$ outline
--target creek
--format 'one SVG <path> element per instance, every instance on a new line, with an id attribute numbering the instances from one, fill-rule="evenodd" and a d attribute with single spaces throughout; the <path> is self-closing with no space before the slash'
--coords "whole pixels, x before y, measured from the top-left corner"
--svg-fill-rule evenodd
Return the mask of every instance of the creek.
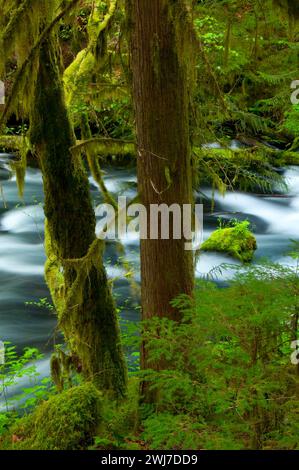
<path id="1" fill-rule="evenodd" d="M 20 351 L 27 346 L 38 348 L 44 355 L 44 359 L 38 362 L 37 368 L 42 377 L 49 374 L 49 359 L 55 342 L 59 342 L 55 314 L 50 310 L 39 306 L 40 299 L 46 298 L 50 300 L 49 293 L 43 277 L 43 268 L 45 260 L 43 237 L 44 216 L 43 211 L 43 192 L 41 172 L 37 169 L 28 168 L 23 200 L 19 198 L 15 176 L 11 169 L 9 162 L 10 156 L 1 153 L 0 161 L 0 340 L 12 343 Z M 281 170 L 289 188 L 285 194 L 263 195 L 229 191 L 223 196 L 216 192 L 215 197 L 215 213 L 204 213 L 204 240 L 218 227 L 218 217 L 247 219 L 252 222 L 258 245 L 254 262 L 264 257 L 276 262 L 288 265 L 296 263 L 287 255 L 291 239 L 296 239 L 299 232 L 299 167 L 289 167 Z M 115 243 L 111 241 L 106 244 L 105 262 L 109 278 L 114 278 L 114 293 L 124 319 L 138 321 L 139 315 L 139 298 L 132 294 L 130 283 L 125 276 L 125 271 L 119 259 L 119 252 Z M 137 184 L 134 169 L 106 169 L 105 182 L 108 189 L 116 198 L 121 194 L 131 199 L 136 193 Z M 227 256 L 219 253 L 202 253 L 196 267 L 196 276 L 201 277 L 223 263 L 239 264 Z M 130 262 L 136 281 L 140 282 L 139 265 L 139 242 L 137 234 L 133 233 L 128 235 L 124 243 L 127 260 Z M 90 177 L 90 186 L 93 200 L 95 205 L 101 201 L 98 189 L 94 181 Z M 10 394 L 16 393 L 26 385 L 26 377 L 10 390 Z M 221 276 L 221 280 L 227 280 L 233 276 L 233 269 L 226 269 Z M 200 189 L 208 198 L 212 198 L 212 189 L 207 187 Z"/>

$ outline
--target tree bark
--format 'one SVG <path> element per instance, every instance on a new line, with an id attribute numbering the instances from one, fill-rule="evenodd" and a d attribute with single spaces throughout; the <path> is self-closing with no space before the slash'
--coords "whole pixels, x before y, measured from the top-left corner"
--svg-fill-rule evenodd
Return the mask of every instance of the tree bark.
<path id="1" fill-rule="evenodd" d="M 170 206 L 175 203 L 181 206 L 193 203 L 192 189 L 191 158 L 189 135 L 189 95 L 191 90 L 192 74 L 192 47 L 190 17 L 184 1 L 156 0 L 128 0 L 127 5 L 131 50 L 131 66 L 133 78 L 133 93 L 135 105 L 138 153 L 137 158 L 138 183 L 141 202 L 146 208 L 149 215 L 151 205 L 164 203 Z M 179 322 L 182 314 L 169 303 L 181 293 L 192 295 L 194 285 L 193 252 L 185 250 L 185 239 L 174 240 L 170 232 L 170 240 L 141 240 L 141 267 L 142 309 L 143 319 L 147 320 L 154 316 L 167 317 Z M 142 344 L 142 368 L 159 368 L 162 364 L 149 364 L 146 345 Z"/>
<path id="2" fill-rule="evenodd" d="M 59 65 L 58 46 L 53 35 L 43 43 L 40 51 L 38 76 L 30 120 L 30 137 L 38 156 L 43 176 L 45 197 L 46 235 L 46 249 L 47 253 L 46 276 L 58 314 L 59 321 L 71 353 L 82 369 L 86 378 L 95 382 L 98 387 L 104 390 L 112 390 L 117 395 L 124 395 L 126 390 L 126 369 L 121 344 L 115 307 L 103 263 L 100 249 L 95 236 L 95 217 L 89 190 L 89 182 L 80 158 L 71 154 L 70 148 L 75 145 L 75 139 L 65 105 L 62 82 Z"/>

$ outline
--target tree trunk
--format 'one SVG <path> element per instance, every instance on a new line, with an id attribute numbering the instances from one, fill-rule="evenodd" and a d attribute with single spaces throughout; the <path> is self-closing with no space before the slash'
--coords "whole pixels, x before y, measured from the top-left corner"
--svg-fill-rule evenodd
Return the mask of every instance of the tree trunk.
<path id="1" fill-rule="evenodd" d="M 54 36 L 43 43 L 40 53 L 39 69 L 34 102 L 30 118 L 31 129 L 30 137 L 38 156 L 43 176 L 45 199 L 46 233 L 46 250 L 47 254 L 46 277 L 58 314 L 59 322 L 72 355 L 87 379 L 93 380 L 102 390 L 112 390 L 118 395 L 124 395 L 126 388 L 126 369 L 121 346 L 115 307 L 103 264 L 100 243 L 95 236 L 95 217 L 90 196 L 88 179 L 80 159 L 71 154 L 70 148 L 76 143 L 65 106 L 62 82 L 58 62 L 57 46 Z"/>
<path id="2" fill-rule="evenodd" d="M 184 1 L 154 0 L 127 0 L 127 11 L 129 20 L 133 82 L 133 91 L 135 106 L 138 148 L 137 162 L 138 170 L 138 183 L 141 202 L 150 214 L 150 205 L 164 203 L 170 206 L 175 203 L 180 205 L 193 203 L 192 189 L 191 158 L 189 135 L 189 97 L 192 68 L 192 50 L 190 20 Z M 147 320 L 154 316 L 167 317 L 180 322 L 181 313 L 171 306 L 170 302 L 180 294 L 192 294 L 194 284 L 193 253 L 185 250 L 185 239 L 174 240 L 170 231 L 170 240 L 141 240 L 141 263 L 142 305 L 143 319 Z M 160 368 L 161 364 L 149 364 L 146 345 L 143 345 L 142 358 L 142 368 Z"/>

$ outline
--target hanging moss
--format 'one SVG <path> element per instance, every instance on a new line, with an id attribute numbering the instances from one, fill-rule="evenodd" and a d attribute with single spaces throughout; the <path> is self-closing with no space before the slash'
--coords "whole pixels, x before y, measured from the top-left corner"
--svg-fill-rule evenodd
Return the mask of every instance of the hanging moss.
<path id="1" fill-rule="evenodd" d="M 75 450 L 86 449 L 92 442 L 101 424 L 102 404 L 102 396 L 90 382 L 86 384 L 72 388 L 51 398 L 47 401 L 41 403 L 33 413 L 19 420 L 15 426 L 9 430 L 9 432 L 5 437 L 2 448 L 20 450 Z M 12 443 L 12 436 L 15 436 L 14 443 Z"/>
<path id="2" fill-rule="evenodd" d="M 80 51 L 75 59 L 65 71 L 64 74 L 64 82 L 66 94 L 66 102 L 68 107 L 73 107 L 79 102 L 80 98 L 80 91 L 90 85 L 91 77 L 95 67 L 95 60 L 93 54 L 87 49 L 83 49 L 85 50 Z"/>
<path id="3" fill-rule="evenodd" d="M 95 5 L 92 11 L 88 24 L 88 43 L 87 47 L 79 52 L 75 59 L 65 71 L 63 76 L 66 95 L 66 102 L 73 118 L 81 104 L 81 95 L 87 88 L 92 81 L 92 75 L 101 69 L 102 63 L 106 55 L 107 43 L 106 34 L 111 20 L 116 10 L 117 0 L 111 0 L 107 14 L 103 16 L 100 9 Z"/>
<path id="4" fill-rule="evenodd" d="M 86 147 L 86 155 L 88 164 L 92 175 L 94 179 L 98 185 L 104 197 L 105 202 L 109 203 L 113 206 L 116 211 L 117 209 L 117 204 L 115 200 L 108 190 L 104 182 L 102 172 L 100 166 L 99 159 L 96 152 L 93 151 L 90 147 Z M 85 112 L 81 117 L 81 134 L 83 139 L 91 139 L 92 136 L 88 120 L 88 116 Z"/>
<path id="5" fill-rule="evenodd" d="M 100 9 L 95 5 L 89 18 L 88 29 L 89 42 L 86 48 L 78 53 L 72 64 L 65 70 L 63 79 L 66 93 L 66 103 L 74 120 L 75 114 L 78 114 L 77 109 L 80 109 L 81 95 L 90 84 L 93 74 L 100 70 L 102 62 L 106 55 L 107 49 L 106 31 L 115 12 L 117 3 L 116 0 L 111 0 L 109 6 L 108 11 L 104 16 Z M 81 128 L 82 139 L 86 142 L 72 148 L 73 153 L 78 156 L 84 150 L 91 173 L 102 193 L 106 202 L 110 204 L 117 210 L 117 203 L 107 189 L 103 180 L 98 155 L 106 155 L 109 150 L 108 156 L 122 151 L 126 152 L 125 145 L 111 139 L 101 144 L 93 141 L 88 119 L 88 115 L 86 111 L 79 112 L 79 124 Z M 116 152 L 113 151 L 117 148 Z"/>
<path id="6" fill-rule="evenodd" d="M 15 171 L 18 190 L 18 194 L 21 199 L 23 198 L 25 182 L 26 168 L 26 163 L 24 164 L 22 160 L 20 161 L 13 161 L 10 163 L 10 167 L 14 173 Z"/>
<path id="7" fill-rule="evenodd" d="M 236 224 L 234 227 L 220 228 L 214 232 L 212 234 L 201 246 L 201 251 L 213 251 L 226 253 L 244 263 L 250 262 L 252 259 L 257 248 L 256 238 L 249 229 L 249 221 L 244 221 Z"/>
<path id="8" fill-rule="evenodd" d="M 23 118 L 29 114 L 37 78 L 38 62 L 38 55 L 40 32 L 40 27 L 42 23 L 46 27 L 50 25 L 47 22 L 53 18 L 55 13 L 60 6 L 58 0 L 47 1 L 33 0 L 0 0 L 0 9 L 1 13 L 0 24 L 0 75 L 5 75 L 6 63 L 13 53 L 17 61 L 18 67 L 11 92 L 6 101 L 5 107 L 0 119 L 1 127 L 11 114 L 15 112 L 18 118 L 21 114 Z"/>
<path id="9" fill-rule="evenodd" d="M 63 310 L 65 303 L 64 296 L 65 298 L 65 283 L 63 274 L 61 271 L 61 264 L 58 260 L 56 253 L 56 251 L 53 247 L 53 241 L 51 237 L 49 232 L 47 218 L 45 221 L 45 253 L 47 257 L 45 267 L 45 278 L 50 291 L 53 302 L 55 307 L 58 314 Z"/>
<path id="10" fill-rule="evenodd" d="M 25 179 L 27 167 L 27 156 L 30 150 L 30 145 L 28 140 L 26 137 L 22 137 L 20 141 L 20 149 L 19 147 L 20 155 L 20 160 L 18 160 L 12 161 L 10 165 L 12 169 L 16 174 L 17 185 L 18 189 L 19 197 L 23 198 L 24 189 L 25 183 Z"/>

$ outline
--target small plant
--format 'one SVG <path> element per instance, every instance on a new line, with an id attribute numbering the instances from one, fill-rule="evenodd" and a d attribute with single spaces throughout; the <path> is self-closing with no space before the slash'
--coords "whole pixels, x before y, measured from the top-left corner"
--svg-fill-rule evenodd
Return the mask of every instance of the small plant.
<path id="1" fill-rule="evenodd" d="M 63 24 L 60 28 L 59 33 L 59 37 L 64 41 L 69 41 L 72 37 L 73 33 L 71 25 L 67 25 Z"/>
<path id="2" fill-rule="evenodd" d="M 28 130 L 28 125 L 24 123 L 13 127 L 6 127 L 4 131 L 4 134 L 7 135 L 11 135 L 24 136 L 27 134 Z"/>
<path id="3" fill-rule="evenodd" d="M 54 306 L 49 302 L 47 298 L 42 298 L 37 301 L 29 301 L 25 302 L 25 305 L 28 306 L 32 306 L 42 308 L 51 311 L 51 312 L 55 310 Z"/>
<path id="4" fill-rule="evenodd" d="M 16 418 L 15 409 L 24 410 L 33 407 L 41 399 L 47 397 L 51 388 L 50 379 L 46 378 L 40 381 L 40 377 L 36 367 L 36 362 L 43 357 L 37 349 L 33 348 L 25 348 L 22 355 L 18 355 L 16 348 L 9 343 L 5 343 L 5 360 L 3 364 L 0 364 L 0 401 L 3 405 L 0 409 L 0 436 Z M 21 394 L 10 396 L 9 392 L 11 388 L 17 385 L 19 381 L 25 377 L 31 386 L 22 389 Z"/>

